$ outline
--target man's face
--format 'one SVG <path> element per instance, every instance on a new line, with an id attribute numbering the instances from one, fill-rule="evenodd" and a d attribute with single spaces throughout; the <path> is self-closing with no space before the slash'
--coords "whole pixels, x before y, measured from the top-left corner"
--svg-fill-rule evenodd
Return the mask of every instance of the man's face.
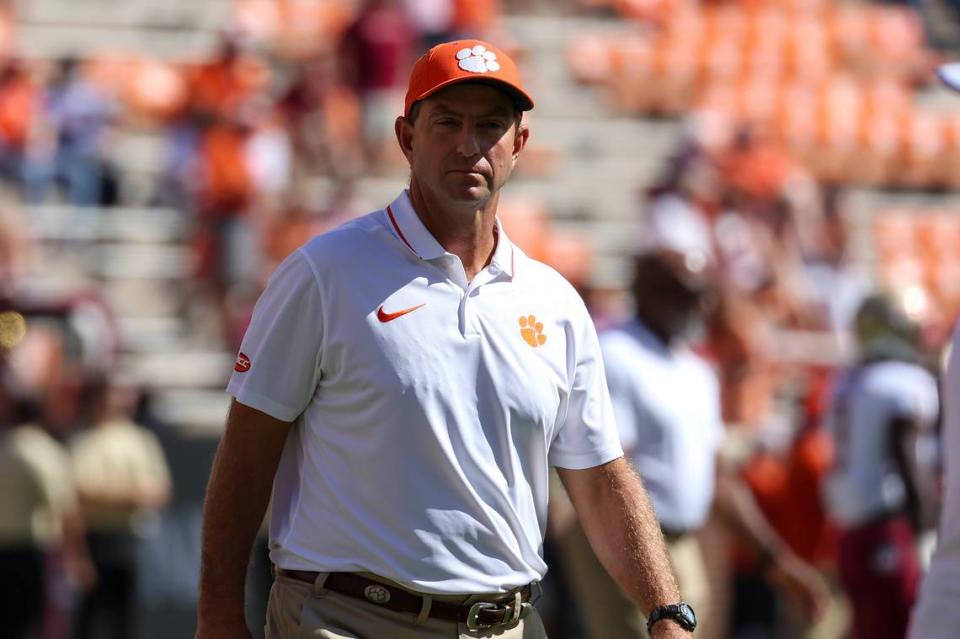
<path id="1" fill-rule="evenodd" d="M 670 251 L 644 256 L 638 259 L 634 276 L 633 291 L 637 308 L 646 323 L 659 334 L 668 338 L 683 337 L 702 319 L 704 309 L 703 304 L 709 285 L 705 272 L 695 267 L 704 265 L 688 263 L 689 257 Z"/>
<path id="2" fill-rule="evenodd" d="M 506 183 L 527 140 L 528 130 L 517 122 L 519 116 L 511 99 L 503 92 L 490 86 L 464 82 L 447 88 L 421 102 L 414 122 L 400 117 L 396 126 L 398 139 L 411 167 L 412 179 L 425 194 L 449 206 L 483 206 Z"/>

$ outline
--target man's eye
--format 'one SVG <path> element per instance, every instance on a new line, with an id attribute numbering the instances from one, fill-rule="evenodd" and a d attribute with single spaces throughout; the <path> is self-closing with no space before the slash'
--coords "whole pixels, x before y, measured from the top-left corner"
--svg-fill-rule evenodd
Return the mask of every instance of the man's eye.
<path id="1" fill-rule="evenodd" d="M 485 129 L 498 130 L 505 128 L 504 122 L 493 120 L 488 121 L 484 121 L 480 123 L 480 126 Z"/>

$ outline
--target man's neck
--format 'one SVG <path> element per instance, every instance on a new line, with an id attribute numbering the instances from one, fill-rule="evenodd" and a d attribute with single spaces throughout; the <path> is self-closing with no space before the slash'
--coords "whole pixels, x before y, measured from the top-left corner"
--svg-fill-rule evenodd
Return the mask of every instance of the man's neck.
<path id="1" fill-rule="evenodd" d="M 657 339 L 665 349 L 672 350 L 676 344 L 677 340 L 677 336 L 666 330 L 653 318 L 644 312 L 640 308 L 636 313 L 636 320 L 640 323 L 643 328 Z"/>
<path id="2" fill-rule="evenodd" d="M 410 198 L 414 211 L 427 229 L 446 251 L 459 257 L 466 273 L 467 281 L 471 281 L 490 261 L 496 248 L 495 221 L 499 192 L 480 207 L 468 207 L 453 209 L 430 197 L 413 181 L 410 187 Z"/>

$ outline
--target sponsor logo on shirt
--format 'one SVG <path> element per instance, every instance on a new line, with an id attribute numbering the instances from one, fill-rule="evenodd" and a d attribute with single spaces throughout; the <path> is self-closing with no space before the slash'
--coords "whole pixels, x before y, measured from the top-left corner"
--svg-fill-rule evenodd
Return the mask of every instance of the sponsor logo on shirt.
<path id="1" fill-rule="evenodd" d="M 377 315 L 379 322 L 386 323 L 392 321 L 402 316 L 412 312 L 424 306 L 426 304 L 420 304 L 416 306 L 394 312 L 386 312 L 382 305 L 378 308 Z"/>
<path id="2" fill-rule="evenodd" d="M 252 363 L 248 356 L 241 352 L 240 352 L 236 360 L 234 367 L 234 371 L 241 373 L 247 372 L 251 367 Z"/>

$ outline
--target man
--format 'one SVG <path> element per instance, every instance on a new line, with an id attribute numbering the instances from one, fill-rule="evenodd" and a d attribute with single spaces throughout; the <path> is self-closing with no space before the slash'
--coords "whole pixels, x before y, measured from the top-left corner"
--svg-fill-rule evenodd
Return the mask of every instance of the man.
<path id="1" fill-rule="evenodd" d="M 942 449 L 945 456 L 944 492 L 938 532 L 938 543 L 929 570 L 922 583 L 918 602 L 911 615 L 910 639 L 947 639 L 955 636 L 960 625 L 960 566 L 960 460 L 960 389 L 960 321 L 957 322 L 950 348 L 949 361 L 942 389 L 943 397 Z M 960 91 L 960 64 L 954 63 L 940 67 L 940 78 L 953 90 Z"/>
<path id="2" fill-rule="evenodd" d="M 97 573 L 97 580 L 92 589 L 82 594 L 78 607 L 74 638 L 103 637 L 122 639 L 134 635 L 139 537 L 138 528 L 142 527 L 144 514 L 161 509 L 169 501 L 171 490 L 170 472 L 160 442 L 153 433 L 132 420 L 139 391 L 117 384 L 101 374 L 88 381 L 86 390 L 89 414 L 89 428 L 78 434 L 71 442 L 70 450 L 75 483 L 87 528 L 87 545 Z"/>
<path id="3" fill-rule="evenodd" d="M 22 323 L 22 341 L 14 342 L 10 351 L 0 350 L 0 397 L 0 409 L 7 403 L 7 408 L 0 411 L 0 575 L 0 612 L 5 620 L 4 637 L 23 639 L 54 633 L 65 620 L 48 595 L 61 585 L 63 574 L 80 592 L 92 586 L 94 572 L 83 537 L 84 530 L 67 451 L 53 435 L 69 412 L 59 402 L 70 403 L 69 374 L 71 367 L 64 354 L 64 336 L 56 329 L 32 318 L 27 322 L 18 312 L 7 312 Z M 64 573 L 58 568 L 61 560 Z"/>
<path id="4" fill-rule="evenodd" d="M 695 620 L 680 600 L 658 527 L 641 484 L 622 456 L 611 411 L 596 335 L 583 304 L 568 283 L 514 247 L 495 218 L 500 195 L 530 136 L 521 115 L 534 106 L 511 59 L 490 44 L 472 40 L 438 44 L 415 64 L 395 134 L 411 169 L 410 187 L 389 206 L 312 240 L 278 267 L 256 307 L 228 388 L 235 397 L 211 476 L 206 503 L 197 638 L 251 637 L 244 624 L 243 587 L 248 552 L 273 486 L 270 546 L 277 577 L 272 589 L 266 629 L 268 637 L 315 636 L 405 639 L 416 637 L 544 637 L 543 625 L 529 600 L 546 569 L 541 555 L 547 508 L 548 468 L 556 466 L 603 564 L 644 611 L 658 619 L 652 637 L 688 637 Z"/>
<path id="5" fill-rule="evenodd" d="M 730 472 L 719 472 L 717 461 L 724 438 L 718 379 L 709 364 L 686 345 L 690 335 L 702 321 L 713 285 L 707 245 L 698 245 L 687 224 L 677 220 L 647 228 L 645 249 L 636 259 L 632 290 L 635 318 L 599 335 L 616 420 L 625 452 L 644 481 L 662 528 L 683 599 L 691 603 L 704 617 L 709 605 L 707 570 L 696 533 L 706 522 L 714 503 L 735 532 L 768 559 L 768 569 L 812 612 L 821 605 L 823 587 L 815 573 L 786 547 L 764 518 L 745 485 Z M 573 577 L 573 587 L 581 601 L 589 638 L 644 637 L 646 623 L 640 610 L 622 595 L 601 570 L 578 530 L 565 537 L 564 549 Z"/>
<path id="6" fill-rule="evenodd" d="M 917 466 L 916 444 L 918 436 L 936 427 L 939 411 L 938 387 L 935 379 L 920 363 L 915 325 L 893 297 L 875 294 L 864 301 L 855 317 L 855 329 L 860 348 L 860 361 L 840 375 L 827 418 L 827 429 L 834 443 L 835 461 L 824 488 L 827 508 L 841 530 L 839 542 L 839 577 L 850 599 L 853 615 L 853 639 L 900 639 L 906 635 L 910 610 L 914 602 L 921 571 L 915 536 L 920 526 L 923 494 Z"/>

